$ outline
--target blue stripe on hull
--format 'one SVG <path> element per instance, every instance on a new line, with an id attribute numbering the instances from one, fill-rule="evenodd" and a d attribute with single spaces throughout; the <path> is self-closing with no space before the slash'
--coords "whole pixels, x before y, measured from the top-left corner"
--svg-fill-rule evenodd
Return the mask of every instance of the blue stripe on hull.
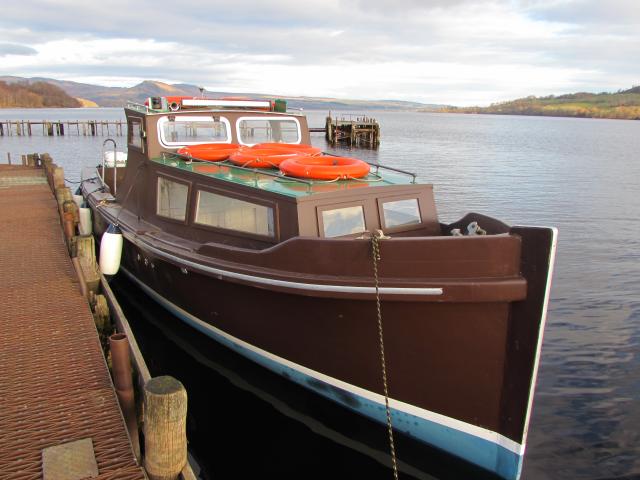
<path id="1" fill-rule="evenodd" d="M 519 478 L 522 466 L 522 456 L 498 444 L 451 427 L 439 424 L 400 410 L 391 408 L 394 428 L 416 439 L 452 454 L 494 473 L 507 480 L 515 480 Z M 150 288 L 139 281 L 135 276 L 123 269 L 127 275 L 131 278 L 156 301 L 174 315 L 199 331 L 254 362 L 303 386 L 356 412 L 386 425 L 385 405 L 381 404 L 308 375 L 287 365 L 282 364 L 255 351 L 244 347 L 194 319 Z"/>

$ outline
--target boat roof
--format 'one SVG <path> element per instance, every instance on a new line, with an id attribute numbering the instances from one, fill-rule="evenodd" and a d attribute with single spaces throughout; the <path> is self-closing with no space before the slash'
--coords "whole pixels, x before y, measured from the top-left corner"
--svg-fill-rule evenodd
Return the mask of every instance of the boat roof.
<path id="1" fill-rule="evenodd" d="M 238 108 L 231 105 L 226 107 L 208 106 L 193 107 L 176 111 L 153 109 L 145 105 L 134 102 L 128 102 L 123 109 L 149 116 L 183 115 L 208 114 L 217 113 L 221 114 L 230 113 L 254 114 L 274 116 L 278 116 L 301 117 L 305 116 L 303 112 L 293 112 L 288 110 L 283 112 L 272 110 L 245 108 Z"/>
<path id="2" fill-rule="evenodd" d="M 357 189 L 365 187 L 417 184 L 415 175 L 375 164 L 371 164 L 371 171 L 365 178 L 327 181 L 299 179 L 281 174 L 278 169 L 264 169 L 248 168 L 237 166 L 227 161 L 219 162 L 195 161 L 188 161 L 177 155 L 166 154 L 159 157 L 152 158 L 151 161 L 176 168 L 182 171 L 187 171 L 229 182 L 274 193 L 296 198 L 311 196 L 315 194 Z"/>

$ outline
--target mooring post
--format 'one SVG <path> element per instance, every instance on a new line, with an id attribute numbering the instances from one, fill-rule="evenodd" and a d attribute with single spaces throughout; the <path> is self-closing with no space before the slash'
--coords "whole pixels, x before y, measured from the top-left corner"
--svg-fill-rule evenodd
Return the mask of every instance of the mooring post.
<path id="1" fill-rule="evenodd" d="M 95 253 L 95 238 L 90 234 L 89 236 L 79 236 L 76 240 L 76 254 L 79 261 L 86 284 L 89 291 L 97 295 L 100 283 L 100 274 L 96 260 Z"/>
<path id="2" fill-rule="evenodd" d="M 112 365 L 113 379 L 116 392 L 122 411 L 134 452 L 137 458 L 140 459 L 140 452 L 138 428 L 132 377 L 130 355 L 130 346 L 126 335 L 122 333 L 117 333 L 109 336 L 109 342 L 112 358 Z"/>
<path id="3" fill-rule="evenodd" d="M 60 189 L 65 187 L 64 171 L 62 167 L 58 167 L 56 166 L 53 170 L 53 184 L 54 190 Z"/>
<path id="4" fill-rule="evenodd" d="M 187 462 L 186 424 L 187 404 L 187 394 L 183 384 L 171 376 L 160 376 L 150 380 L 145 384 L 144 417 L 145 455 L 144 466 L 150 480 L 175 480 Z"/>
<path id="5" fill-rule="evenodd" d="M 73 218 L 73 214 L 70 212 L 63 212 L 63 222 L 64 232 L 68 247 L 70 248 L 71 243 L 71 239 L 75 236 L 75 231 Z"/>
<path id="6" fill-rule="evenodd" d="M 11 165 L 12 163 L 11 159 L 11 155 L 10 152 L 7 152 L 7 154 L 8 164 Z"/>

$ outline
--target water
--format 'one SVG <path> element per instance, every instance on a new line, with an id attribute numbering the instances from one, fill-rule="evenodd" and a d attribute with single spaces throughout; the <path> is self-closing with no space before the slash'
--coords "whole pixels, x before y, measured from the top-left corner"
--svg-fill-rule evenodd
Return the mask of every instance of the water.
<path id="1" fill-rule="evenodd" d="M 379 150 L 336 151 L 417 172 L 421 180 L 434 183 L 440 218 L 446 222 L 456 220 L 469 211 L 483 212 L 512 224 L 551 225 L 560 228 L 558 251 L 549 315 L 523 473 L 523 479 L 596 479 L 640 476 L 640 403 L 636 400 L 640 391 L 640 362 L 638 344 L 640 336 L 640 158 L 640 121 L 387 112 L 374 112 L 382 127 L 382 142 Z M 7 150 L 13 154 L 49 151 L 66 172 L 67 179 L 78 179 L 80 167 L 97 163 L 104 137 L 35 137 L 0 137 L 0 161 L 5 161 Z M 376 468 L 367 469 L 372 456 L 323 437 L 321 445 L 311 442 L 309 449 L 318 449 L 318 456 L 304 457 L 296 450 L 299 460 L 292 460 L 301 476 L 329 463 L 338 470 L 341 460 L 350 461 L 371 478 L 382 476 Z M 75 119 L 122 119 L 121 109 L 48 111 L 10 110 L 0 111 L 0 118 Z M 302 444 L 311 426 L 287 429 L 286 437 L 296 437 L 295 445 Z M 323 126 L 326 112 L 307 112 L 311 126 Z M 441 479 L 448 476 L 437 464 L 427 473 Z M 313 134 L 313 144 L 327 148 L 321 135 Z M 251 423 L 240 437 L 251 437 L 256 427 Z M 216 420 L 211 420 L 212 435 L 228 435 L 217 431 Z M 246 447 L 247 463 L 258 454 Z M 224 407 L 225 415 L 241 415 L 231 411 L 232 405 Z M 269 437 L 262 437 L 257 446 L 270 444 Z M 189 360 L 185 360 L 183 373 L 191 370 Z M 173 367 L 167 361 L 158 371 Z M 221 412 L 212 406 L 211 418 Z M 203 397 L 216 393 L 205 389 Z"/>

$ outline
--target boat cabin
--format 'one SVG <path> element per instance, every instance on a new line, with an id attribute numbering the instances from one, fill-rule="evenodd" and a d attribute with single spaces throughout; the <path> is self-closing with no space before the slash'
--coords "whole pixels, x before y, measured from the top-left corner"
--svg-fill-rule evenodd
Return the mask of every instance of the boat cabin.
<path id="1" fill-rule="evenodd" d="M 371 163 L 369 174 L 361 178 L 338 179 L 327 181 L 296 178 L 282 174 L 277 168 L 248 168 L 225 161 L 203 161 L 177 153 L 182 147 L 201 144 L 223 144 L 249 146 L 264 143 L 311 144 L 306 116 L 274 110 L 272 102 L 193 99 L 176 107 L 175 103 L 149 101 L 153 107 L 131 103 L 126 107 L 128 156 L 126 169 L 119 169 L 116 198 L 124 207 L 164 232 L 200 243 L 215 242 L 246 248 L 263 249 L 297 236 L 324 238 L 355 237 L 380 229 L 388 235 L 401 236 L 439 235 L 440 231 L 431 184 L 417 184 L 414 174 Z M 109 183 L 111 175 L 105 174 L 105 180 Z"/>

